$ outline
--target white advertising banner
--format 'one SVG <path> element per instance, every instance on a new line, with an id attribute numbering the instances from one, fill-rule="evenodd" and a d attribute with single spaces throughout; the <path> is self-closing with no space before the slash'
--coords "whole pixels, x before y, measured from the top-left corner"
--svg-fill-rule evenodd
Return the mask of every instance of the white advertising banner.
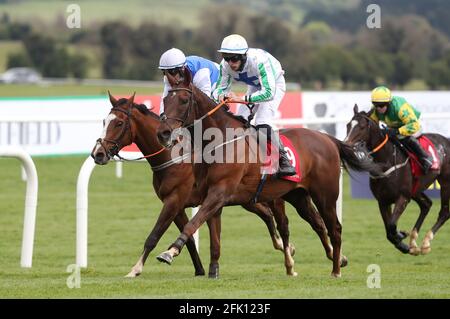
<path id="1" fill-rule="evenodd" d="M 13 145 L 22 145 L 30 155 L 49 155 L 89 153 L 94 146 L 96 140 L 102 132 L 102 119 L 106 117 L 112 107 L 106 95 L 97 97 L 73 97 L 51 98 L 23 98 L 19 99 L 13 98 L 0 98 L 0 146 Z M 33 119 L 66 119 L 62 121 L 33 121 Z M 24 122 L 14 121 L 14 118 L 25 120 Z"/>
<path id="2" fill-rule="evenodd" d="M 360 110 L 368 111 L 371 105 L 370 98 L 370 91 L 339 92 L 331 91 L 326 91 L 322 92 L 302 92 L 302 112 L 304 118 L 316 118 L 327 117 L 346 118 L 349 122 L 353 114 L 353 108 L 356 102 Z M 403 97 L 423 114 L 432 113 L 450 112 L 450 91 L 394 91 L 393 94 Z M 438 133 L 450 137 L 450 119 L 429 120 L 423 119 L 422 121 L 424 132 Z M 344 139 L 346 135 L 346 123 L 339 123 L 337 124 L 328 124 L 308 125 L 309 128 L 324 130 L 340 139 Z"/>

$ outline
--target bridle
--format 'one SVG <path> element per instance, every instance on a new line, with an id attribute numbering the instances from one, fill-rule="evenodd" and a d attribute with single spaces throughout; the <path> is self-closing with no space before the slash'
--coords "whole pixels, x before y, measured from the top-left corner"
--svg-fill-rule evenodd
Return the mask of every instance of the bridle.
<path id="1" fill-rule="evenodd" d="M 131 111 L 132 107 L 126 110 L 118 107 L 113 107 L 110 112 L 117 111 L 126 114 L 126 123 L 121 132 L 118 138 L 114 140 L 103 138 L 99 138 L 96 142 L 100 144 L 105 150 L 110 158 L 117 156 L 120 160 L 127 161 L 135 161 L 151 157 L 157 155 L 165 150 L 164 146 L 159 150 L 157 152 L 133 159 L 126 159 L 120 156 L 119 152 L 121 148 L 118 141 L 122 139 L 128 131 L 130 136 L 130 141 L 133 141 L 130 118 L 132 117 Z M 103 143 L 103 141 L 113 144 L 112 148 L 107 149 Z"/>
<path id="2" fill-rule="evenodd" d="M 169 127 L 170 131 L 173 131 L 173 129 L 167 121 L 168 120 L 173 120 L 177 121 L 181 123 L 181 127 L 186 128 L 196 125 L 193 123 L 187 126 L 185 124 L 191 112 L 191 110 L 195 102 L 194 98 L 194 94 L 190 84 L 189 88 L 179 88 L 169 89 L 168 94 L 173 93 L 171 92 L 185 91 L 189 93 L 189 102 L 188 100 L 189 105 L 182 118 L 174 117 L 167 117 L 167 116 L 163 111 L 160 116 L 160 120 L 164 123 Z"/>
<path id="3" fill-rule="evenodd" d="M 371 155 L 377 152 L 383 148 L 385 146 L 389 139 L 389 136 L 386 134 L 382 142 L 370 151 L 368 151 L 368 155 Z M 372 124 L 374 124 L 373 120 L 369 117 L 365 115 L 361 114 L 358 114 L 362 117 L 368 120 L 368 127 L 369 131 Z"/>

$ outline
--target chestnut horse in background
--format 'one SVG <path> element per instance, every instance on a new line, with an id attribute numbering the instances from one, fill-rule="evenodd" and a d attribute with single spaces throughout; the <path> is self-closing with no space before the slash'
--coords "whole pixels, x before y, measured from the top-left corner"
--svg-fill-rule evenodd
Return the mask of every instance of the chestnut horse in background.
<path id="1" fill-rule="evenodd" d="M 163 207 L 156 223 L 145 241 L 143 253 L 127 277 L 136 277 L 142 272 L 145 261 L 173 220 L 181 232 L 188 220 L 184 208 L 200 205 L 200 197 L 196 189 L 191 163 L 183 163 L 181 158 L 172 159 L 169 150 L 163 150 L 157 139 L 156 130 L 160 124 L 159 116 L 147 109 L 145 105 L 134 103 L 134 94 L 131 98 L 117 100 L 110 94 L 110 101 L 113 107 L 105 120 L 103 136 L 98 140 L 91 154 L 97 164 L 104 165 L 123 147 L 135 142 L 143 154 L 149 155 L 146 159 L 153 171 L 153 185 L 156 193 L 163 203 Z M 269 231 L 274 248 L 283 251 L 282 242 L 277 234 L 271 210 L 276 210 L 284 216 L 284 201 L 280 199 L 271 203 L 243 204 L 244 208 L 258 215 L 265 223 Z M 221 219 L 221 209 L 207 221 L 210 234 L 210 260 L 209 277 L 216 278 L 219 274 L 219 270 Z M 318 234 L 325 249 L 328 258 L 332 260 L 332 249 L 329 243 L 325 226 L 319 215 L 312 210 L 303 212 L 302 216 Z M 186 243 L 194 265 L 196 275 L 204 275 L 204 271 L 193 240 L 190 236 Z M 294 254 L 294 248 L 290 246 L 290 251 Z"/>
<path id="2" fill-rule="evenodd" d="M 300 216 L 306 212 L 311 213 L 314 202 L 326 226 L 333 250 L 333 263 L 332 276 L 340 277 L 341 255 L 341 225 L 336 214 L 336 203 L 339 193 L 339 182 L 341 161 L 356 170 L 377 170 L 377 166 L 369 161 L 360 161 L 356 156 L 353 149 L 335 138 L 317 131 L 300 128 L 281 131 L 292 142 L 300 157 L 302 180 L 298 183 L 276 178 L 272 175 L 267 180 L 258 198 L 258 202 L 269 202 L 282 198 L 294 206 Z M 254 164 L 249 161 L 251 151 L 248 140 L 256 136 L 248 136 L 240 159 L 233 163 L 228 163 L 224 160 L 211 163 L 203 162 L 193 164 L 194 175 L 202 201 L 199 211 L 187 224 L 180 235 L 168 250 L 157 256 L 159 260 L 170 264 L 194 232 L 219 209 L 226 205 L 242 205 L 253 201 L 261 178 L 261 169 L 264 164 L 261 158 Z M 192 84 L 190 72 L 185 72 L 181 79 L 168 74 L 168 79 L 172 88 L 164 99 L 165 114 L 158 130 L 158 137 L 162 145 L 169 147 L 178 141 L 176 130 L 187 128 L 196 129 L 198 123 L 202 123 L 200 137 L 208 128 L 219 128 L 225 137 L 227 128 L 233 128 L 243 130 L 247 127 L 247 123 L 218 105 Z M 286 216 L 280 215 L 278 211 L 273 211 L 283 243 L 287 274 L 293 276 L 297 275 L 293 268 L 294 262 L 289 250 L 289 234 Z M 203 154 L 205 143 L 200 142 Z"/>
<path id="3" fill-rule="evenodd" d="M 436 134 L 423 134 L 435 145 L 441 165 L 439 169 L 432 169 L 425 175 L 420 176 L 416 181 L 411 172 L 411 161 L 395 142 L 390 140 L 383 142 L 388 139 L 377 123 L 370 118 L 371 112 L 359 111 L 356 104 L 354 110 L 354 115 L 347 125 L 347 136 L 344 142 L 362 152 L 361 154 L 370 154 L 374 162 L 382 164 L 383 174 L 376 174 L 370 178 L 370 188 L 378 203 L 379 208 L 385 227 L 388 240 L 401 252 L 416 255 L 429 253 L 431 249 L 431 241 L 438 230 L 450 217 L 449 205 L 450 191 L 450 141 L 442 135 Z M 436 179 L 440 184 L 441 208 L 437 222 L 427 233 L 420 249 L 417 244 L 416 240 L 422 224 L 432 205 L 430 198 L 424 192 Z M 409 246 L 401 241 L 408 236 L 406 232 L 397 230 L 397 222 L 412 198 L 420 206 L 420 214 L 410 234 L 410 241 Z M 413 186 L 415 181 L 417 185 Z"/>

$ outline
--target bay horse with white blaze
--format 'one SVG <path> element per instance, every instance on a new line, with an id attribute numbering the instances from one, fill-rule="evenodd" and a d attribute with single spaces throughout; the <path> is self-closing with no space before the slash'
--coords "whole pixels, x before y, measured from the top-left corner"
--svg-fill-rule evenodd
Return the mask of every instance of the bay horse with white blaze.
<path id="1" fill-rule="evenodd" d="M 336 214 L 336 203 L 339 193 L 339 181 L 341 160 L 356 170 L 376 170 L 376 165 L 368 161 L 360 161 L 351 148 L 333 137 L 316 131 L 301 128 L 281 131 L 292 142 L 300 157 L 302 180 L 297 183 L 269 176 L 257 200 L 265 203 L 281 198 L 292 204 L 300 215 L 311 211 L 314 203 L 326 226 L 333 250 L 333 265 L 332 276 L 340 277 L 341 253 L 341 225 Z M 205 162 L 193 164 L 194 174 L 203 206 L 184 228 L 181 234 L 168 250 L 157 256 L 159 260 L 170 264 L 179 253 L 189 237 L 209 218 L 214 215 L 217 210 L 226 205 L 242 205 L 253 201 L 261 178 L 261 169 L 264 164 L 261 159 L 254 163 L 248 162 L 250 150 L 248 139 L 257 137 L 251 136 L 246 138 L 244 159 L 233 163 L 227 163 L 226 161 L 209 163 Z M 169 74 L 168 79 L 172 88 L 164 99 L 165 113 L 162 117 L 163 121 L 158 130 L 158 137 L 162 145 L 169 147 L 177 141 L 177 136 L 173 132 L 183 127 L 189 127 L 195 129 L 198 123 L 202 123 L 201 133 L 210 128 L 219 128 L 225 137 L 227 128 L 243 129 L 247 126 L 242 120 L 218 105 L 191 83 L 191 76 L 189 72 L 185 72 L 182 79 L 175 78 Z M 289 251 L 289 235 L 287 218 L 274 211 L 274 216 L 277 222 L 285 251 L 285 264 L 288 275 L 297 275 L 293 268 L 294 261 Z"/>
<path id="2" fill-rule="evenodd" d="M 153 185 L 156 193 L 163 203 L 163 207 L 156 223 L 145 241 L 143 253 L 127 277 L 135 277 L 141 274 L 145 261 L 173 220 L 181 232 L 188 220 L 184 208 L 200 205 L 200 197 L 196 189 L 191 163 L 182 163 L 182 158 L 176 158 L 172 159 L 170 151 L 162 148 L 157 139 L 156 130 L 160 124 L 159 117 L 145 106 L 134 103 L 134 94 L 131 98 L 118 100 L 110 95 L 110 100 L 112 108 L 104 123 L 104 131 L 101 138 L 99 138 L 91 154 L 97 164 L 104 165 L 123 147 L 135 142 L 143 154 L 147 154 L 146 159 L 153 171 Z M 279 211 L 279 214 L 284 214 L 284 201 L 280 199 L 269 204 L 262 203 L 242 205 L 248 210 L 258 215 L 265 223 L 268 229 L 275 249 L 283 250 L 283 245 L 276 231 L 271 209 Z M 207 221 L 210 233 L 210 252 L 211 261 L 208 275 L 213 278 L 218 277 L 219 267 L 218 260 L 220 256 L 221 208 Z M 328 241 L 325 226 L 319 215 L 312 211 L 311 213 L 305 212 L 302 216 L 318 234 L 326 251 L 328 258 L 332 259 L 332 251 Z M 189 238 L 187 246 L 195 268 L 195 275 L 204 275 L 204 271 L 193 240 Z M 294 253 L 294 248 L 290 247 L 291 252 Z"/>
<path id="3" fill-rule="evenodd" d="M 379 208 L 385 227 L 388 240 L 401 252 L 416 255 L 429 253 L 431 249 L 431 241 L 440 227 L 447 221 L 450 216 L 449 208 L 450 188 L 450 141 L 442 135 L 436 134 L 424 134 L 434 145 L 436 152 L 434 159 L 441 163 L 426 174 L 422 174 L 418 177 L 413 176 L 411 167 L 413 159 L 409 158 L 402 150 L 397 142 L 389 140 L 387 135 L 383 133 L 378 124 L 370 118 L 371 112 L 359 111 L 355 104 L 353 117 L 347 125 L 347 135 L 345 142 L 361 152 L 372 157 L 373 161 L 382 165 L 383 173 L 372 175 L 370 179 L 370 188 L 378 203 Z M 437 221 L 431 229 L 426 234 L 420 249 L 417 244 L 416 240 L 422 224 L 432 205 L 432 201 L 424 192 L 436 179 L 441 185 L 440 193 L 441 201 L 441 207 Z M 411 232 L 409 246 L 401 241 L 407 237 L 407 232 L 397 230 L 397 222 L 412 198 L 420 206 L 420 214 Z"/>

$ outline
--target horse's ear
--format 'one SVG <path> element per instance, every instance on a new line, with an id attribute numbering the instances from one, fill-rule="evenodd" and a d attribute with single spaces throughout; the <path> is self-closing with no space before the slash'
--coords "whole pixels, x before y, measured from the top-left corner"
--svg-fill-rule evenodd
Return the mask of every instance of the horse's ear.
<path id="1" fill-rule="evenodd" d="M 374 110 L 374 108 L 372 108 L 365 114 L 369 117 L 373 114 Z"/>
<path id="2" fill-rule="evenodd" d="M 178 84 L 178 82 L 173 75 L 172 75 L 168 72 L 166 72 L 165 76 L 166 76 L 169 83 L 171 87 L 173 87 Z"/>
<path id="3" fill-rule="evenodd" d="M 109 99 L 111 104 L 112 104 L 113 107 L 117 105 L 117 101 L 111 94 L 109 90 L 108 91 Z"/>
<path id="4" fill-rule="evenodd" d="M 184 81 L 184 86 L 188 87 L 192 81 L 192 76 L 190 70 L 186 67 L 184 67 L 184 77 L 183 75 Z"/>
<path id="5" fill-rule="evenodd" d="M 135 91 L 132 96 L 128 99 L 129 103 L 132 104 L 134 103 L 134 100 L 136 93 Z"/>
<path id="6" fill-rule="evenodd" d="M 357 114 L 359 112 L 358 107 L 358 106 L 355 102 L 354 109 L 353 107 L 354 114 Z"/>

